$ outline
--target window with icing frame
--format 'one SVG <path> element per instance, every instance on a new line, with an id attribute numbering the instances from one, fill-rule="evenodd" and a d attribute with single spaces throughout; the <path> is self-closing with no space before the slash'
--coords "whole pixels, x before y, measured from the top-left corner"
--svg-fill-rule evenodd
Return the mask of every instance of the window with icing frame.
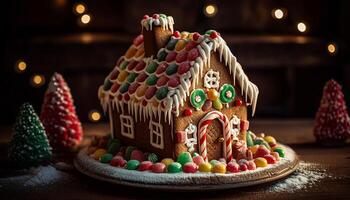
<path id="1" fill-rule="evenodd" d="M 151 120 L 149 125 L 150 135 L 150 144 L 154 147 L 161 149 L 165 148 L 164 147 L 163 129 L 163 128 L 162 124 L 155 122 Z"/>
<path id="2" fill-rule="evenodd" d="M 220 77 L 219 73 L 220 72 L 214 71 L 211 69 L 205 74 L 204 79 L 204 87 L 209 88 L 219 88 L 219 87 L 220 81 L 219 83 Z"/>
<path id="3" fill-rule="evenodd" d="M 121 135 L 129 138 L 134 139 L 134 125 L 133 118 L 131 116 L 125 115 L 120 115 L 121 132 Z"/>

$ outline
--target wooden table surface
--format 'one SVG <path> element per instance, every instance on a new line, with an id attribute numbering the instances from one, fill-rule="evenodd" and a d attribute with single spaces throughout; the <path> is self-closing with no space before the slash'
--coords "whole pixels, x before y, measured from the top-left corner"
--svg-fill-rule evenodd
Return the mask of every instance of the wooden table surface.
<path id="1" fill-rule="evenodd" d="M 64 172 L 67 176 L 66 180 L 32 188 L 20 187 L 13 189 L 5 185 L 0 186 L 0 197 L 7 199 L 115 199 L 147 199 L 151 198 L 162 199 L 182 199 L 180 198 L 202 199 L 304 199 L 308 198 L 313 199 L 350 199 L 350 144 L 340 148 L 325 148 L 315 143 L 312 134 L 313 121 L 309 120 L 257 120 L 251 123 L 252 129 L 255 133 L 264 132 L 269 135 L 273 135 L 279 141 L 290 146 L 296 151 L 303 162 L 317 164 L 328 176 L 316 182 L 305 188 L 299 189 L 291 188 L 291 191 L 275 192 L 270 189 L 275 185 L 289 178 L 258 186 L 251 186 L 246 188 L 226 190 L 213 192 L 168 192 L 127 187 L 98 181 L 83 175 L 73 169 Z M 94 135 L 105 134 L 108 130 L 108 124 L 88 124 L 84 126 L 86 139 Z M 6 148 L 10 135 L 11 127 L 1 127 L 0 132 L 0 158 L 3 159 L 6 154 Z"/>

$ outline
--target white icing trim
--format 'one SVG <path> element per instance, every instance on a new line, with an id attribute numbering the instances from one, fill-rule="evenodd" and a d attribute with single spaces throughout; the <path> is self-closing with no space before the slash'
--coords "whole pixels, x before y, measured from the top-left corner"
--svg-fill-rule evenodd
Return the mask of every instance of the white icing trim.
<path id="1" fill-rule="evenodd" d="M 173 30 L 174 21 L 172 17 L 173 16 L 168 16 L 164 18 L 162 17 L 160 17 L 156 19 L 152 17 L 149 17 L 145 19 L 142 19 L 141 22 L 142 29 L 145 28 L 148 32 L 148 30 L 152 30 L 153 25 L 157 26 L 161 26 L 164 30 L 169 30 L 173 33 L 174 28 Z"/>
<path id="2" fill-rule="evenodd" d="M 238 136 L 240 132 L 240 119 L 235 115 L 234 114 L 230 121 L 231 127 L 231 134 L 233 138 L 233 140 L 238 140 Z"/>
<path id="3" fill-rule="evenodd" d="M 134 127 L 133 118 L 130 116 L 121 114 L 120 117 L 121 133 L 121 135 L 127 137 L 131 139 L 134 139 Z"/>
<path id="4" fill-rule="evenodd" d="M 193 152 L 194 150 L 194 145 L 198 144 L 197 143 L 197 127 L 194 125 L 190 123 L 186 128 L 185 131 L 185 141 L 184 143 L 187 147 L 189 152 Z M 189 139 L 189 135 L 192 135 L 191 139 L 190 137 Z"/>
<path id="5" fill-rule="evenodd" d="M 163 128 L 162 124 L 161 124 L 157 122 L 152 121 L 154 120 L 150 120 L 149 126 L 150 136 L 150 144 L 154 147 L 161 149 L 164 149 L 164 135 Z M 156 142 L 153 142 L 154 136 L 157 137 L 156 140 Z"/>

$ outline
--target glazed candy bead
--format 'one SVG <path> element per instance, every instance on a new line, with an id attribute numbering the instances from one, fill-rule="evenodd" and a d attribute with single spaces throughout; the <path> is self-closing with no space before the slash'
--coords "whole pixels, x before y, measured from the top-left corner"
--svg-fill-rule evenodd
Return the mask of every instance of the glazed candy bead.
<path id="1" fill-rule="evenodd" d="M 277 152 L 271 152 L 270 155 L 272 155 L 276 160 L 277 161 L 281 160 L 280 159 L 279 153 Z"/>
<path id="2" fill-rule="evenodd" d="M 128 59 L 132 58 L 135 54 L 137 52 L 137 48 L 136 48 L 132 46 L 127 50 L 127 52 L 125 54 L 125 58 Z"/>
<path id="3" fill-rule="evenodd" d="M 158 100 L 162 100 L 163 99 L 167 96 L 168 92 L 168 87 L 163 87 L 159 89 L 158 89 L 156 93 L 156 97 Z"/>
<path id="4" fill-rule="evenodd" d="M 241 106 L 243 103 L 244 102 L 240 99 L 236 99 L 238 100 L 235 100 L 235 106 Z"/>
<path id="5" fill-rule="evenodd" d="M 207 172 L 207 173 L 211 172 L 212 168 L 212 165 L 211 164 L 207 162 L 202 162 L 204 163 L 199 164 L 199 166 L 198 170 L 201 172 Z"/>
<path id="6" fill-rule="evenodd" d="M 177 63 L 181 63 L 187 60 L 187 56 L 188 52 L 187 51 L 183 51 L 179 53 L 178 53 L 175 59 Z"/>
<path id="7" fill-rule="evenodd" d="M 207 93 L 207 95 L 209 100 L 214 101 L 218 99 L 219 95 L 219 93 L 215 90 L 217 89 L 212 89 L 214 88 L 210 89 L 209 90 Z"/>
<path id="8" fill-rule="evenodd" d="M 166 168 L 167 167 L 172 163 L 175 161 L 174 160 L 170 158 L 166 158 L 162 159 L 161 163 L 165 164 Z"/>
<path id="9" fill-rule="evenodd" d="M 132 152 L 137 148 L 133 146 L 128 146 L 125 151 L 125 156 L 126 160 L 129 160 Z"/>
<path id="10" fill-rule="evenodd" d="M 139 167 L 140 163 L 139 161 L 135 160 L 129 160 L 126 165 L 126 169 L 131 170 L 135 170 Z"/>
<path id="11" fill-rule="evenodd" d="M 276 148 L 275 147 L 273 151 L 278 153 L 280 157 L 284 158 L 285 157 L 285 153 L 283 148 L 279 147 Z"/>
<path id="12" fill-rule="evenodd" d="M 275 138 L 271 136 L 265 136 L 264 139 L 270 146 L 276 144 L 277 143 Z"/>
<path id="13" fill-rule="evenodd" d="M 276 158 L 274 156 L 270 155 L 264 155 L 266 156 L 262 157 L 266 159 L 268 164 L 275 164 L 276 162 Z"/>
<path id="14" fill-rule="evenodd" d="M 163 50 L 158 52 L 157 59 L 160 61 L 164 61 L 167 55 L 166 51 L 163 49 Z"/>
<path id="15" fill-rule="evenodd" d="M 178 74 L 180 75 L 184 74 L 189 71 L 190 67 L 190 63 L 188 62 L 184 62 L 180 64 L 178 68 Z"/>
<path id="16" fill-rule="evenodd" d="M 255 157 L 253 158 L 261 157 L 265 157 L 263 156 L 268 155 L 270 154 L 270 150 L 268 150 L 265 146 L 261 145 L 260 145 L 256 152 L 253 156 Z"/>
<path id="17" fill-rule="evenodd" d="M 218 37 L 220 35 L 215 31 L 213 31 L 212 33 L 211 31 L 210 38 L 214 39 Z"/>
<path id="18" fill-rule="evenodd" d="M 180 154 L 177 159 L 177 162 L 181 164 L 182 165 L 186 164 L 187 162 L 191 162 L 193 161 L 190 153 L 188 152 L 184 152 Z"/>
<path id="19" fill-rule="evenodd" d="M 146 85 L 142 85 L 139 87 L 138 88 L 136 92 L 136 94 L 139 98 L 140 97 L 144 96 L 145 93 L 148 88 Z"/>
<path id="20" fill-rule="evenodd" d="M 139 48 L 134 57 L 137 58 L 144 55 L 145 51 L 144 52 L 144 48 L 140 48 L 140 50 Z"/>
<path id="21" fill-rule="evenodd" d="M 185 48 L 186 44 L 186 41 L 182 39 L 180 39 L 179 41 L 178 39 L 177 45 L 176 43 L 175 49 L 177 52 L 183 50 L 181 49 Z"/>
<path id="22" fill-rule="evenodd" d="M 112 82 L 108 79 L 106 79 L 104 83 L 103 89 L 106 91 L 110 89 L 112 85 Z"/>
<path id="23" fill-rule="evenodd" d="M 164 173 L 166 169 L 166 165 L 163 163 L 156 163 L 154 164 L 153 164 L 152 168 L 152 172 L 155 173 Z"/>
<path id="24" fill-rule="evenodd" d="M 94 153 L 93 155 L 92 153 L 92 157 L 96 160 L 99 160 L 102 156 L 103 155 L 107 153 L 106 149 L 97 149 Z"/>
<path id="25" fill-rule="evenodd" d="M 206 100 L 202 107 L 203 112 L 204 111 L 209 111 L 207 110 L 211 109 L 212 105 L 212 101 L 208 100 Z"/>
<path id="26" fill-rule="evenodd" d="M 218 161 L 222 163 L 226 164 L 226 159 L 224 158 L 220 158 Z"/>
<path id="27" fill-rule="evenodd" d="M 268 166 L 267 160 L 265 158 L 259 157 L 257 158 L 255 158 L 254 162 L 256 165 L 256 167 L 264 167 Z"/>
<path id="28" fill-rule="evenodd" d="M 180 82 L 177 78 L 173 78 L 169 80 L 168 85 L 169 87 L 173 88 L 177 87 L 180 83 Z"/>
<path id="29" fill-rule="evenodd" d="M 191 50 L 199 44 L 193 41 L 191 41 L 187 43 L 185 49 L 187 50 L 185 51 L 190 51 Z"/>
<path id="30" fill-rule="evenodd" d="M 174 37 L 179 38 L 181 35 L 179 31 L 175 31 L 173 34 Z"/>
<path id="31" fill-rule="evenodd" d="M 134 81 L 138 75 L 137 73 L 130 73 L 127 78 L 127 82 L 131 83 L 134 82 Z"/>
<path id="32" fill-rule="evenodd" d="M 145 81 L 147 78 L 149 76 L 145 73 L 143 73 L 139 75 L 138 76 L 136 79 L 136 81 L 140 83 Z"/>
<path id="33" fill-rule="evenodd" d="M 108 147 L 108 151 L 107 149 L 108 153 L 115 155 L 113 154 L 115 154 L 119 151 L 121 144 L 119 140 L 112 140 L 112 141 L 111 143 L 107 145 Z"/>
<path id="34" fill-rule="evenodd" d="M 122 94 L 128 91 L 128 89 L 130 85 L 129 83 L 123 83 L 119 89 L 119 92 Z"/>
<path id="35" fill-rule="evenodd" d="M 166 47 L 168 50 L 174 50 L 175 47 L 178 41 L 178 39 L 171 39 L 168 43 Z M 175 35 L 175 32 L 174 33 Z"/>
<path id="36" fill-rule="evenodd" d="M 192 48 L 194 49 L 191 49 L 188 53 L 187 57 L 189 61 L 194 61 L 197 57 L 198 59 L 199 54 L 199 50 L 196 48 Z"/>
<path id="37" fill-rule="evenodd" d="M 135 82 L 131 84 L 128 89 L 128 93 L 131 94 L 135 93 L 137 89 L 140 85 L 139 83 Z"/>
<path id="38" fill-rule="evenodd" d="M 139 151 L 141 150 L 134 149 L 136 150 L 133 150 L 130 156 L 130 160 L 139 160 L 137 161 L 141 162 L 145 160 L 143 152 Z"/>
<path id="39" fill-rule="evenodd" d="M 174 61 L 177 55 L 177 53 L 173 51 L 173 52 L 168 53 L 165 59 L 166 62 L 170 62 Z"/>
<path id="40" fill-rule="evenodd" d="M 214 101 L 213 102 L 213 107 L 218 110 L 222 110 L 223 106 L 219 99 L 218 99 Z"/>
<path id="41" fill-rule="evenodd" d="M 136 37 L 133 41 L 133 43 L 136 47 L 140 45 L 142 43 L 143 43 L 144 40 L 143 35 L 144 34 L 140 34 L 140 35 Z"/>
<path id="42" fill-rule="evenodd" d="M 240 167 L 238 163 L 234 162 L 230 162 L 228 163 L 226 168 L 228 169 L 226 170 L 232 173 L 236 173 L 240 171 Z"/>
<path id="43" fill-rule="evenodd" d="M 146 66 L 146 63 L 142 61 L 138 63 L 135 67 L 135 71 L 138 72 L 142 71 Z"/>
<path id="44" fill-rule="evenodd" d="M 138 63 L 137 61 L 133 61 L 129 63 L 127 67 L 127 70 L 131 71 L 132 70 L 135 68 Z"/>
<path id="45" fill-rule="evenodd" d="M 124 61 L 120 64 L 119 68 L 122 70 L 124 70 L 126 68 L 129 63 L 128 61 Z"/>
<path id="46" fill-rule="evenodd" d="M 155 75 L 153 74 L 151 75 L 147 78 L 146 83 L 148 86 L 152 86 L 156 84 L 157 83 L 158 77 Z"/>
<path id="47" fill-rule="evenodd" d="M 112 160 L 113 156 L 113 155 L 109 153 L 105 153 L 107 154 L 102 155 L 100 159 L 100 162 L 103 163 L 108 163 Z"/>
<path id="48" fill-rule="evenodd" d="M 184 115 L 187 116 L 191 116 L 193 112 L 190 108 L 186 108 L 184 111 Z"/>
<path id="49" fill-rule="evenodd" d="M 255 170 L 256 168 L 256 163 L 255 165 L 254 161 L 248 161 L 247 166 L 249 171 L 250 170 Z"/>
<path id="50" fill-rule="evenodd" d="M 192 39 L 195 41 L 197 41 L 201 36 L 198 32 L 194 32 L 196 33 L 193 33 Z"/>
<path id="51" fill-rule="evenodd" d="M 122 156 L 114 156 L 110 163 L 113 167 L 114 166 L 124 168 L 127 162 Z"/>
<path id="52" fill-rule="evenodd" d="M 175 162 L 171 163 L 167 168 L 167 171 L 170 173 L 178 173 L 182 171 L 182 166 L 181 164 L 177 162 Z"/>
<path id="53" fill-rule="evenodd" d="M 204 163 L 204 160 L 202 156 L 198 155 L 199 156 L 194 156 L 193 158 L 193 162 L 198 165 L 201 165 L 199 164 Z"/>
<path id="54" fill-rule="evenodd" d="M 156 163 L 158 160 L 158 156 L 154 153 L 150 153 L 147 157 L 148 160 L 154 163 Z"/>
<path id="55" fill-rule="evenodd" d="M 226 173 L 226 165 L 220 162 L 216 163 L 212 169 L 212 172 L 215 173 L 222 173 L 222 174 Z"/>
<path id="56" fill-rule="evenodd" d="M 159 65 L 155 62 L 151 62 L 147 67 L 146 70 L 149 74 L 150 72 L 150 74 L 155 72 L 158 66 Z"/>
<path id="57" fill-rule="evenodd" d="M 140 171 L 145 171 L 150 170 L 152 169 L 153 163 L 150 161 L 142 161 L 138 167 L 137 170 Z"/>
<path id="58" fill-rule="evenodd" d="M 270 149 L 270 146 L 269 145 L 264 139 L 260 138 L 256 138 L 254 141 L 254 145 L 263 145 L 267 148 Z"/>
<path id="59" fill-rule="evenodd" d="M 178 65 L 174 63 L 173 63 L 169 65 L 166 70 L 166 74 L 169 76 L 176 73 L 178 68 Z"/>
<path id="60" fill-rule="evenodd" d="M 182 31 L 181 34 L 181 38 L 185 38 L 184 39 L 188 37 L 189 33 L 190 32 Z"/>
<path id="61" fill-rule="evenodd" d="M 124 81 L 127 77 L 129 75 L 128 72 L 124 71 L 121 71 L 118 76 L 117 80 L 120 82 L 124 82 Z"/>
<path id="62" fill-rule="evenodd" d="M 183 167 L 183 171 L 186 173 L 193 173 L 197 172 L 198 168 L 197 164 L 192 162 L 190 162 L 186 163 Z"/>
<path id="63" fill-rule="evenodd" d="M 145 95 L 144 95 L 147 100 L 151 99 L 153 97 L 157 90 L 155 86 L 151 87 L 150 87 L 146 90 Z"/>

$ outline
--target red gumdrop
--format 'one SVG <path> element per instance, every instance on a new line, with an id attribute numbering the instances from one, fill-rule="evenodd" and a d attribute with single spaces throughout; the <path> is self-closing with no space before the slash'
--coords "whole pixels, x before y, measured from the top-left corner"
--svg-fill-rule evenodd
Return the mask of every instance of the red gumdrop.
<path id="1" fill-rule="evenodd" d="M 255 170 L 256 168 L 256 164 L 252 161 L 248 161 L 247 166 L 249 171 L 250 170 Z"/>
<path id="2" fill-rule="evenodd" d="M 146 90 L 145 95 L 145 97 L 147 100 L 151 99 L 154 95 L 156 91 L 157 90 L 155 86 L 151 87 L 150 87 Z"/>
<path id="3" fill-rule="evenodd" d="M 133 94 L 137 89 L 140 85 L 139 83 L 135 82 L 131 84 L 128 89 L 129 94 Z"/>
<path id="4" fill-rule="evenodd" d="M 165 172 L 166 166 L 164 163 L 156 163 L 154 164 L 153 164 L 152 168 L 152 172 L 157 173 L 161 173 Z"/>
<path id="5" fill-rule="evenodd" d="M 134 62 L 129 63 L 127 67 L 128 70 L 132 70 L 137 66 L 138 62 L 136 61 L 132 61 Z"/>
<path id="6" fill-rule="evenodd" d="M 165 76 L 161 76 L 157 81 L 156 85 L 159 87 L 162 86 L 166 85 L 169 80 L 169 78 Z"/>
<path id="7" fill-rule="evenodd" d="M 248 170 L 248 166 L 245 164 L 240 164 L 239 167 L 240 167 L 240 171 L 247 171 Z"/>
<path id="8" fill-rule="evenodd" d="M 140 35 L 136 37 L 133 41 L 133 44 L 136 46 L 138 46 L 143 43 L 144 40 L 143 35 L 144 34 L 140 34 Z"/>
<path id="9" fill-rule="evenodd" d="M 198 168 L 198 167 L 195 163 L 191 162 L 186 163 L 183 167 L 183 171 L 186 173 L 193 173 L 197 172 Z"/>
<path id="10" fill-rule="evenodd" d="M 143 18 L 144 19 L 148 19 L 150 17 L 148 15 L 144 15 Z"/>
<path id="11" fill-rule="evenodd" d="M 164 62 L 160 64 L 159 65 L 156 71 L 157 76 L 158 75 L 161 74 L 166 71 L 166 69 L 168 66 L 168 64 Z"/>
<path id="12" fill-rule="evenodd" d="M 198 59 L 199 54 L 199 50 L 196 48 L 191 49 L 188 53 L 188 60 L 190 61 L 194 61 L 197 57 Z"/>
<path id="13" fill-rule="evenodd" d="M 133 150 L 130 156 L 130 160 L 138 160 L 140 162 L 144 161 L 145 159 L 143 152 L 142 152 L 139 150 Z"/>
<path id="14" fill-rule="evenodd" d="M 202 36 L 197 32 L 195 32 L 192 37 L 194 41 L 196 41 Z"/>
<path id="15" fill-rule="evenodd" d="M 114 156 L 110 163 L 112 166 L 121 167 L 123 168 L 126 164 L 127 162 L 123 157 L 119 156 L 115 156 L 115 158 Z"/>
<path id="16" fill-rule="evenodd" d="M 111 88 L 111 92 L 114 93 L 117 91 L 118 91 L 118 90 L 120 86 L 118 83 L 114 83 L 112 87 Z"/>
<path id="17" fill-rule="evenodd" d="M 194 42 L 195 41 L 191 41 L 185 45 L 187 46 L 185 47 L 186 51 L 188 51 L 192 49 L 197 46 L 198 43 Z"/>
<path id="18" fill-rule="evenodd" d="M 190 108 L 186 108 L 184 111 L 184 115 L 187 116 L 191 116 L 192 114 L 192 110 Z"/>
<path id="19" fill-rule="evenodd" d="M 232 173 L 236 173 L 240 171 L 240 166 L 235 162 L 230 162 L 228 163 L 226 168 L 228 169 L 226 170 Z"/>
<path id="20" fill-rule="evenodd" d="M 146 63 L 142 61 L 138 63 L 135 67 L 135 71 L 140 71 L 144 69 L 146 65 Z"/>
<path id="21" fill-rule="evenodd" d="M 136 79 L 137 82 L 144 82 L 148 76 L 146 73 L 143 73 L 139 75 Z"/>
<path id="22" fill-rule="evenodd" d="M 188 55 L 187 51 L 182 51 L 181 53 L 177 54 L 176 58 L 176 62 L 179 63 L 180 63 L 184 62 L 187 58 L 187 53 Z"/>
<path id="23" fill-rule="evenodd" d="M 179 38 L 181 35 L 179 31 L 175 31 L 173 34 L 174 37 Z"/>
<path id="24" fill-rule="evenodd" d="M 254 158 L 261 157 L 265 157 L 263 156 L 268 155 L 270 154 L 270 150 L 269 150 L 264 146 L 259 146 L 256 152 L 253 156 Z"/>
<path id="25" fill-rule="evenodd" d="M 187 72 L 190 68 L 190 63 L 188 62 L 184 62 L 180 64 L 178 68 L 178 73 L 181 75 Z"/>
<path id="26" fill-rule="evenodd" d="M 276 158 L 274 156 L 270 155 L 264 155 L 266 156 L 262 157 L 266 159 L 268 164 L 275 164 L 276 162 Z"/>
<path id="27" fill-rule="evenodd" d="M 157 19 L 159 18 L 159 15 L 157 14 L 153 14 L 152 18 Z"/>
<path id="28" fill-rule="evenodd" d="M 193 162 L 197 164 L 199 167 L 200 164 L 205 162 L 202 156 L 198 155 L 198 156 L 193 157 Z M 191 109 L 191 113 L 192 115 L 192 111 Z M 187 116 L 186 113 L 185 115 Z"/>
<path id="29" fill-rule="evenodd" d="M 168 86 L 173 88 L 177 87 L 180 83 L 180 82 L 178 77 L 174 78 L 173 78 L 169 80 L 168 85 Z"/>
<path id="30" fill-rule="evenodd" d="M 175 60 L 177 53 L 173 51 L 173 52 L 168 53 L 165 59 L 167 61 L 165 62 L 170 62 L 174 60 Z"/>
<path id="31" fill-rule="evenodd" d="M 220 35 L 215 31 L 214 31 L 210 34 L 210 38 L 214 39 L 218 37 Z"/>
<path id="32" fill-rule="evenodd" d="M 150 161 L 144 161 L 142 162 L 141 162 L 138 168 L 139 171 L 144 171 L 151 170 L 153 165 L 154 164 Z"/>

